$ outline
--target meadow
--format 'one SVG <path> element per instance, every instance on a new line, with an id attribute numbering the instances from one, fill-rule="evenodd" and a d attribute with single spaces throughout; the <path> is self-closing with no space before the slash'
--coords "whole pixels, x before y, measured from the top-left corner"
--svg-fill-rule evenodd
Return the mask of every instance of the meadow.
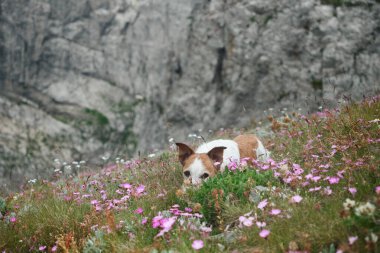
<path id="1" fill-rule="evenodd" d="M 106 164 L 96 172 L 82 172 L 77 176 L 66 175 L 63 170 L 85 167 L 84 161 L 65 162 L 56 160 L 55 176 L 50 180 L 30 180 L 23 191 L 0 198 L 0 252 L 153 252 L 327 252 L 379 252 L 380 220 L 380 96 L 365 99 L 360 102 L 346 102 L 338 108 L 305 115 L 294 113 L 278 118 L 268 117 L 272 133 L 262 140 L 271 153 L 271 159 L 265 163 L 255 160 L 243 159 L 240 163 L 232 162 L 224 172 L 196 187 L 183 188 L 182 168 L 178 161 L 174 143 L 170 140 L 168 149 L 161 154 L 133 160 L 117 159 Z M 215 133 L 214 138 L 232 138 L 241 133 L 255 133 L 253 128 L 246 130 L 222 130 Z"/>

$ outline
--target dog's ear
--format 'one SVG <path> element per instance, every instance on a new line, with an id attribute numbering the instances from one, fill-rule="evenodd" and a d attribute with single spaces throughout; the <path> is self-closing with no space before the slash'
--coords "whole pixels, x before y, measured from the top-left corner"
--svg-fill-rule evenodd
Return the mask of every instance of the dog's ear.
<path id="1" fill-rule="evenodd" d="M 224 149 L 226 149 L 226 147 L 215 147 L 206 154 L 211 158 L 212 162 L 213 160 L 214 166 L 218 169 L 216 170 L 220 170 L 221 165 L 223 162 L 223 157 Z"/>
<path id="2" fill-rule="evenodd" d="M 194 154 L 194 152 L 190 147 L 185 144 L 181 143 L 176 143 L 176 144 L 178 148 L 178 155 L 179 161 L 180 161 L 182 165 L 184 165 L 187 158 L 193 154 Z"/>

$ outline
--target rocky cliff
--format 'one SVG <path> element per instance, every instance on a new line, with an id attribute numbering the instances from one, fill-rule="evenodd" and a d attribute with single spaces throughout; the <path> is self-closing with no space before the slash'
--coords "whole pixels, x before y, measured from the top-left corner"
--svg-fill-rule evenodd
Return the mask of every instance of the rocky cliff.
<path id="1" fill-rule="evenodd" d="M 355 99 L 380 90 L 380 2 L 372 0 L 158 0 L 0 0 L 0 144 L 0 184 L 16 185 L 25 179 L 43 176 L 52 171 L 52 161 L 56 158 L 67 161 L 84 159 L 95 163 L 107 152 L 129 157 L 138 151 L 146 152 L 165 146 L 169 137 L 180 139 L 193 130 L 247 125 L 269 108 L 291 110 L 300 108 L 305 112 L 336 103 L 338 97 L 347 94 Z"/>

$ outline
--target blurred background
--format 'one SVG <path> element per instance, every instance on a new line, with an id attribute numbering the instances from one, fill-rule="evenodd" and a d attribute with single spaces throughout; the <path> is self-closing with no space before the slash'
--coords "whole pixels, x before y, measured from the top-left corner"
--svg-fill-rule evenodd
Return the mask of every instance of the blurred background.
<path id="1" fill-rule="evenodd" d="M 0 0 L 0 188 L 6 191 L 14 189 L 26 180 L 34 178 L 43 178 L 54 170 L 54 160 L 71 162 L 85 160 L 89 164 L 101 164 L 109 157 L 131 158 L 141 154 L 148 154 L 167 147 L 171 138 L 183 142 L 191 132 L 207 136 L 214 129 L 247 127 L 255 124 L 269 114 L 297 111 L 305 114 L 337 105 L 345 96 L 357 100 L 380 91 L 380 0 L 374 0 Z"/>

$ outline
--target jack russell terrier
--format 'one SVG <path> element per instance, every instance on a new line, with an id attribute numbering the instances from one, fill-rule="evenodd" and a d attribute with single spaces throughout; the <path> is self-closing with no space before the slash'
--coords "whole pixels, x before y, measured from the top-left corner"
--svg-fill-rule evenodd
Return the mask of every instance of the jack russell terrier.
<path id="1" fill-rule="evenodd" d="M 237 136 L 234 140 L 227 140 L 219 139 L 200 145 L 195 151 L 185 144 L 181 143 L 175 143 L 178 147 L 178 156 L 183 168 L 183 173 L 185 180 L 195 185 L 199 184 L 207 178 L 215 176 L 219 171 L 223 172 L 226 166 L 232 161 L 240 162 L 241 159 L 246 158 L 255 159 L 266 162 L 269 157 L 269 152 L 264 147 L 261 141 L 254 135 L 249 134 Z"/>

